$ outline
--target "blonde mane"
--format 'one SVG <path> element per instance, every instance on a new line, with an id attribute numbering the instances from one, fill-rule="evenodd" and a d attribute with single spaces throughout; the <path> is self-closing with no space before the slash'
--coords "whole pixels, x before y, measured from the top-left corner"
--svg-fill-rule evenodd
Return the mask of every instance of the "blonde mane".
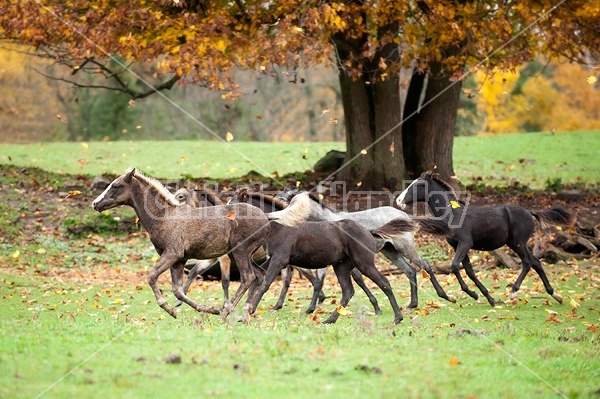
<path id="1" fill-rule="evenodd" d="M 311 213 L 311 200 L 307 191 L 295 196 L 284 210 L 268 213 L 267 217 L 277 223 L 290 227 L 294 227 L 307 221 Z"/>
<path id="2" fill-rule="evenodd" d="M 156 179 L 147 176 L 135 169 L 133 176 L 139 180 L 144 182 L 156 189 L 159 194 L 171 205 L 178 206 L 182 205 L 176 198 L 161 182 Z M 125 173 L 131 172 L 135 168 L 129 168 Z"/>

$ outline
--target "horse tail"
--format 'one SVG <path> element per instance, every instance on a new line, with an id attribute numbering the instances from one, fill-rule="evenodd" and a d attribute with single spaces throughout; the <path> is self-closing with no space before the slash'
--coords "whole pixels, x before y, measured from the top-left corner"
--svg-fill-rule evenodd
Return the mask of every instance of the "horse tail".
<path id="1" fill-rule="evenodd" d="M 409 219 L 397 218 L 381 226 L 376 229 L 371 230 L 371 234 L 378 237 L 391 239 L 398 235 L 408 232 L 416 231 L 416 226 L 414 222 Z"/>
<path id="2" fill-rule="evenodd" d="M 431 234 L 439 236 L 449 236 L 451 232 L 450 228 L 447 221 L 439 219 L 424 218 L 422 219 L 418 219 L 417 222 L 420 231 Z"/>
<path id="3" fill-rule="evenodd" d="M 370 231 L 371 235 L 375 238 L 377 252 L 387 243 L 391 243 L 395 247 L 394 243 L 398 237 L 406 233 L 415 231 L 417 227 L 414 222 L 409 219 L 401 218 L 397 218 L 377 228 Z"/>
<path id="4" fill-rule="evenodd" d="M 563 226 L 568 226 L 572 225 L 575 221 L 575 215 L 572 213 L 561 207 L 555 207 L 548 210 L 539 212 L 530 211 L 534 218 L 538 220 L 543 228 L 554 225 Z"/>

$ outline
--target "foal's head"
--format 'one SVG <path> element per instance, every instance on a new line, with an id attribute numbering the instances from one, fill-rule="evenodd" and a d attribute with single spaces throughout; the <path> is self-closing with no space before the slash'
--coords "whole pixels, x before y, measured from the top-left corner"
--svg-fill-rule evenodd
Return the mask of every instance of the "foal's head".
<path id="1" fill-rule="evenodd" d="M 435 197 L 438 202 L 437 206 L 445 206 L 450 200 L 456 200 L 456 194 L 452 186 L 442 179 L 440 175 L 432 171 L 425 171 L 420 177 L 416 179 L 400 194 L 396 200 L 397 205 L 402 209 L 405 209 L 407 205 L 410 205 L 417 202 L 427 202 Z"/>
<path id="2" fill-rule="evenodd" d="M 100 212 L 122 205 L 131 205 L 132 201 L 132 194 L 130 188 L 131 183 L 136 171 L 135 169 L 128 169 L 124 174 L 118 177 L 93 201 L 92 206 L 94 210 Z"/>
<path id="3" fill-rule="evenodd" d="M 159 181 L 146 176 L 140 173 L 134 168 L 130 168 L 122 175 L 117 178 L 107 187 L 105 191 L 101 194 L 93 201 L 92 206 L 96 211 L 101 212 L 122 205 L 134 206 L 134 192 L 133 187 L 137 183 L 150 190 L 140 194 L 138 191 L 138 195 L 146 196 L 150 194 L 156 198 L 161 198 L 163 201 L 171 206 L 181 205 L 170 192 Z"/>

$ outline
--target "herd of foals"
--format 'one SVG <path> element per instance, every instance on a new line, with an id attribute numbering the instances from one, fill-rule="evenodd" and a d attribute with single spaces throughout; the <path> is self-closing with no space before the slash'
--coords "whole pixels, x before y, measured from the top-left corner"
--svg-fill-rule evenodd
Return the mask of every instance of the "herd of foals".
<path id="1" fill-rule="evenodd" d="M 377 315 L 381 313 L 377 301 L 365 284 L 363 275 L 372 280 L 386 295 L 394 312 L 393 324 L 397 324 L 404 318 L 389 281 L 375 266 L 375 254 L 379 251 L 408 276 L 410 284 L 410 300 L 406 309 L 418 307 L 417 270 L 425 270 L 438 296 L 455 303 L 457 298 L 446 294 L 429 265 L 419 254 L 414 243 L 414 231 L 420 231 L 444 237 L 456 252 L 450 267 L 462 290 L 474 299 L 478 299 L 478 293 L 469 289 L 460 272 L 460 265 L 492 307 L 497 303 L 475 274 L 468 255 L 470 249 L 490 251 L 506 245 L 521 258 L 522 270 L 511 288 L 514 297 L 531 267 L 537 272 L 548 294 L 562 304 L 563 298 L 554 291 L 539 261 L 527 248 L 527 243 L 537 224 L 569 226 L 576 220 L 572 213 L 558 206 L 538 213 L 515 205 L 475 206 L 460 200 L 452 187 L 433 171 L 426 172 L 412 182 L 395 200 L 397 207 L 385 206 L 354 212 L 337 212 L 308 191 L 286 190 L 275 196 L 240 188 L 225 204 L 215 192 L 187 185 L 173 194 L 157 180 L 144 175 L 133 167 L 110 183 L 93 202 L 92 207 L 99 212 L 123 205 L 132 206 L 160 257 L 148 276 L 148 282 L 160 307 L 175 318 L 178 306 L 184 303 L 198 311 L 219 315 L 224 322 L 248 290 L 240 321 L 248 323 L 264 294 L 277 276 L 282 273 L 284 287 L 275 309 L 281 308 L 291 276 L 290 267 L 294 267 L 314 284 L 314 293 L 307 312 L 313 312 L 318 301 L 324 298 L 322 290 L 326 267 L 332 265 L 342 292 L 341 302 L 323 323 L 335 323 L 354 294 L 352 279 L 366 292 Z M 216 260 L 220 261 L 225 301 L 221 308 L 201 304 L 185 295 L 190 283 Z M 173 293 L 178 301 L 171 306 L 157 286 L 158 276 L 170 269 Z M 426 202 L 432 215 L 427 217 L 414 217 L 400 210 L 415 202 Z M 236 263 L 240 276 L 239 289 L 229 298 L 229 274 L 231 262 Z M 184 285 L 184 268 L 189 259 L 199 260 L 192 269 Z M 257 261 L 267 258 L 260 266 Z"/>

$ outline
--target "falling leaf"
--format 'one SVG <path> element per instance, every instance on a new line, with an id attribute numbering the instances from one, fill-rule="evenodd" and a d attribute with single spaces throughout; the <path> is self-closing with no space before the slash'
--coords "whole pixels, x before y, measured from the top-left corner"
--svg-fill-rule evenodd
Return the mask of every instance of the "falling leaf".
<path id="1" fill-rule="evenodd" d="M 360 181 L 361 182 L 357 182 L 356 185 L 357 187 L 361 187 L 362 186 L 362 182 Z"/>
<path id="2" fill-rule="evenodd" d="M 239 169 L 234 167 L 230 169 L 230 173 L 236 173 Z"/>
<path id="3" fill-rule="evenodd" d="M 56 115 L 57 117 L 61 122 L 66 124 L 67 123 L 68 123 L 63 117 L 61 114 L 58 114 Z"/>
<path id="4" fill-rule="evenodd" d="M 78 160 L 78 164 L 80 168 L 83 168 L 84 164 L 89 161 L 86 161 L 88 160 L 83 158 Z"/>
<path id="5" fill-rule="evenodd" d="M 348 313 L 348 311 L 343 306 L 339 305 L 336 309 L 337 313 L 338 313 L 343 316 L 347 315 Z"/>
<path id="6" fill-rule="evenodd" d="M 296 181 L 296 186 L 297 188 L 300 187 L 301 183 L 300 181 Z"/>
<path id="7" fill-rule="evenodd" d="M 15 259 L 19 257 L 20 255 L 20 250 L 17 249 L 16 251 L 12 252 L 10 256 Z"/>
<path id="8" fill-rule="evenodd" d="M 450 204 L 453 209 L 457 209 L 461 207 L 460 203 L 454 200 L 452 200 L 451 199 Z"/>
<path id="9" fill-rule="evenodd" d="M 131 99 L 128 101 L 129 107 L 133 107 L 135 104 L 135 100 L 133 99 Z"/>
<path id="10" fill-rule="evenodd" d="M 597 80 L 596 76 L 589 76 L 587 79 L 587 83 L 591 85 L 593 85 Z"/>
<path id="11" fill-rule="evenodd" d="M 153 262 L 157 262 L 159 260 L 159 256 L 155 255 L 152 259 Z"/>
<path id="12" fill-rule="evenodd" d="M 136 128 L 137 130 L 138 128 L 138 130 L 142 128 L 142 126 L 141 125 L 137 125 Z"/>
<path id="13" fill-rule="evenodd" d="M 122 129 L 121 133 L 124 134 L 128 133 L 128 130 L 126 129 Z"/>
<path id="14" fill-rule="evenodd" d="M 256 119 L 260 119 L 259 120 L 263 118 L 262 115 L 258 115 L 257 114 Z"/>
<path id="15" fill-rule="evenodd" d="M 428 280 L 430 279 L 430 275 L 429 274 L 426 270 L 422 269 L 421 270 L 421 274 L 422 278 Z"/>
<path id="16" fill-rule="evenodd" d="M 309 148 L 305 147 L 304 146 L 303 151 L 306 155 L 308 153 L 308 149 Z"/>
<path id="17" fill-rule="evenodd" d="M 227 132 L 225 137 L 227 142 L 233 141 L 234 139 L 234 137 L 232 133 L 228 132 Z"/>
<path id="18" fill-rule="evenodd" d="M 324 108 L 322 111 L 322 115 L 320 116 L 322 116 L 327 113 L 331 111 L 330 110 L 329 108 Z"/>
<path id="19" fill-rule="evenodd" d="M 88 144 L 84 143 L 80 143 L 81 147 L 82 147 L 83 151 L 87 151 L 88 149 Z"/>
<path id="20" fill-rule="evenodd" d="M 389 150 L 392 155 L 395 153 L 395 147 L 394 142 L 393 140 L 390 146 Z"/>
<path id="21" fill-rule="evenodd" d="M 367 154 L 367 150 L 365 149 L 363 149 L 359 152 L 363 155 L 366 155 Z"/>
<path id="22" fill-rule="evenodd" d="M 336 118 L 331 118 L 330 117 L 329 122 L 335 125 L 339 124 L 338 123 L 338 119 Z"/>
<path id="23" fill-rule="evenodd" d="M 449 364 L 452 366 L 456 366 L 460 364 L 460 362 L 458 358 L 453 358 L 449 359 Z"/>
<path id="24" fill-rule="evenodd" d="M 186 156 L 185 156 L 181 156 L 179 160 L 179 161 L 181 164 L 182 166 L 187 158 Z"/>
<path id="25" fill-rule="evenodd" d="M 319 194 L 318 196 L 320 200 L 324 200 L 324 198 L 323 194 Z"/>

